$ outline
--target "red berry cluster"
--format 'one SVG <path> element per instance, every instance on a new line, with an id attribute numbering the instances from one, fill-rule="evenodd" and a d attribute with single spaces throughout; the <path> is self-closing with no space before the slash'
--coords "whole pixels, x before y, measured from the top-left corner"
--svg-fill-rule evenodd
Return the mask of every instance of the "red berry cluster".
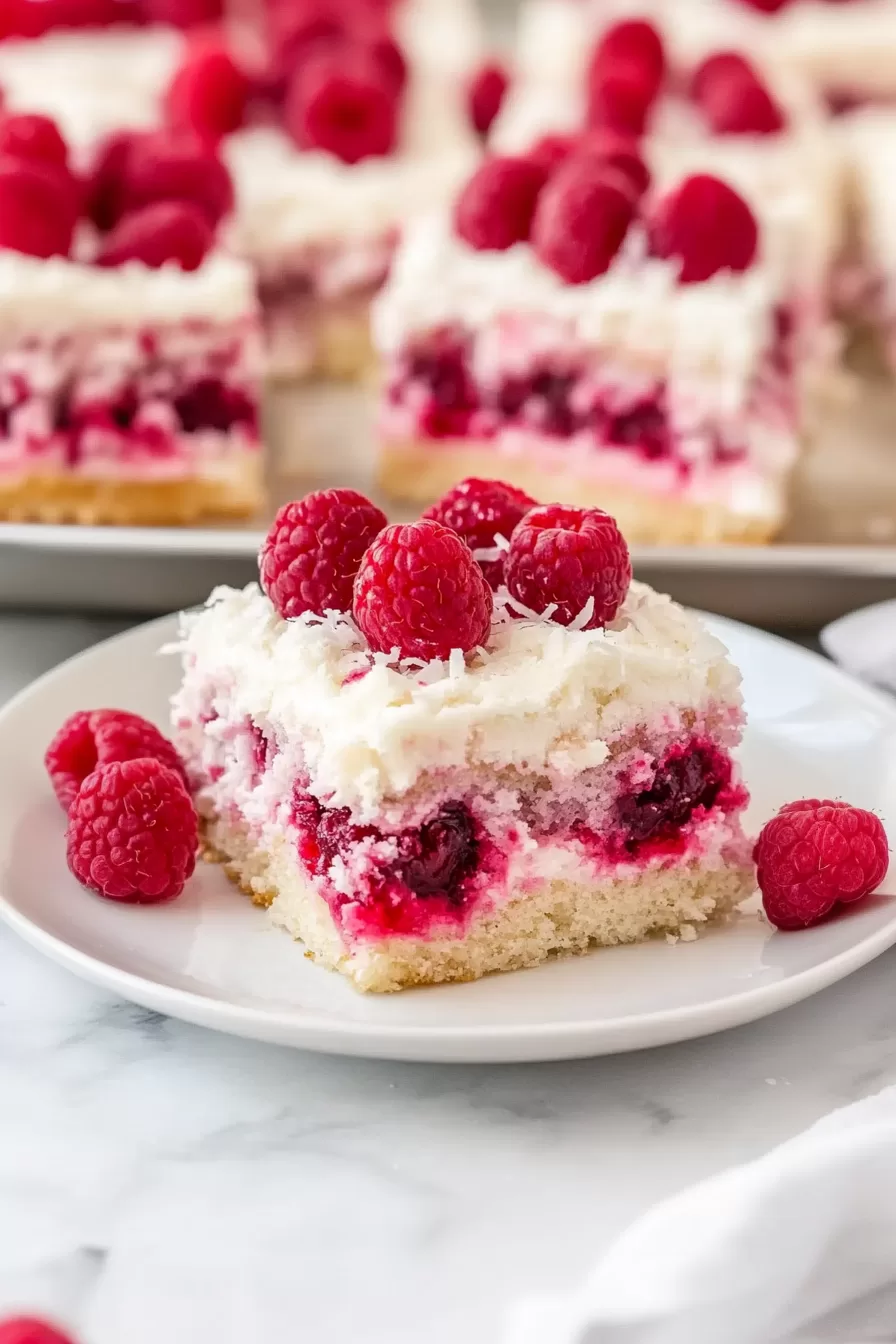
<path id="1" fill-rule="evenodd" d="M 327 151 L 348 164 L 390 153 L 396 143 L 407 72 L 405 56 L 395 37 L 390 4 L 383 0 L 268 0 L 268 43 L 271 53 L 268 67 L 254 83 L 250 97 L 267 115 L 274 114 L 300 149 Z"/>
<path id="2" fill-rule="evenodd" d="M 0 39 L 37 38 L 56 28 L 92 28 L 116 25 L 162 23 L 184 28 L 219 22 L 223 16 L 224 0 L 2 0 L 0 7 Z"/>
<path id="3" fill-rule="evenodd" d="M 99 234 L 93 261 L 103 268 L 136 261 L 155 268 L 172 262 L 189 271 L 197 269 L 211 247 L 217 223 L 233 208 L 233 190 L 229 174 L 214 149 L 200 142 L 191 132 L 118 132 L 99 147 L 92 167 L 84 181 L 71 169 L 66 143 L 52 120 L 42 115 L 8 115 L 0 120 L 0 246 L 38 257 L 70 256 L 77 223 L 87 218 Z"/>
<path id="4" fill-rule="evenodd" d="M 666 52 L 658 30 L 647 20 L 633 19 L 614 24 L 603 36 L 587 64 L 587 129 L 577 134 L 549 134 L 536 143 L 527 155 L 491 157 L 474 174 L 456 203 L 454 219 L 457 235 L 478 250 L 501 250 L 529 241 L 542 262 L 569 284 L 586 283 L 608 271 L 636 220 L 643 224 L 652 255 L 678 261 L 681 283 L 698 283 L 724 270 L 743 271 L 754 262 L 758 245 L 758 227 L 751 208 L 729 185 L 704 173 L 689 179 L 657 202 L 646 204 L 651 178 L 640 145 L 656 101 L 668 81 Z M 772 134 L 784 128 L 785 116 L 753 68 L 740 54 L 722 51 L 705 60 L 691 77 L 689 93 L 712 131 L 721 134 Z M 483 80 L 482 89 L 498 88 L 497 80 Z"/>
<path id="5" fill-rule="evenodd" d="M 83 885 L 107 899 L 133 904 L 150 904 L 170 901 L 180 895 L 194 868 L 198 841 L 198 818 L 187 787 L 185 769 L 172 743 L 151 723 L 135 714 L 117 710 L 78 711 L 66 720 L 47 749 L 44 762 L 59 801 L 67 813 L 67 859 L 70 870 Z"/>
<path id="6" fill-rule="evenodd" d="M 492 619 L 493 593 L 503 582 L 519 605 L 540 614 L 550 607 L 553 619 L 564 626 L 579 621 L 586 630 L 612 622 L 632 580 L 628 549 L 614 521 L 600 510 L 537 506 L 527 494 L 503 482 L 469 478 L 456 485 L 415 524 L 386 526 L 380 510 L 353 490 L 339 489 L 318 492 L 281 508 L 259 556 L 262 585 L 280 615 L 287 619 L 309 612 L 350 611 L 372 650 L 425 659 L 447 658 L 456 648 L 467 654 L 487 641 Z"/>

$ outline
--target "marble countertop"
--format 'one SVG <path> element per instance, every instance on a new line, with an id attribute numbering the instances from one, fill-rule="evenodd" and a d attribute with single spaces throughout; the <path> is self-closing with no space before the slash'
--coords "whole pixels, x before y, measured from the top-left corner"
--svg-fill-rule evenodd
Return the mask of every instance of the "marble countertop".
<path id="1" fill-rule="evenodd" d="M 52 1314 L 75 1329 L 85 1344 L 404 1344 L 496 1344 L 506 1304 L 524 1291 L 571 1284 L 627 1221 L 658 1198 L 732 1163 L 757 1155 L 836 1107 L 896 1081 L 896 951 L 811 1001 L 759 1024 L 688 1045 L 606 1060 L 535 1067 L 426 1067 L 328 1059 L 239 1041 L 167 1020 L 107 996 L 47 963 L 0 927 L 0 1313 L 20 1307 Z M 56 662 L 124 624 L 93 619 L 4 616 L 0 618 L 0 700 Z"/>

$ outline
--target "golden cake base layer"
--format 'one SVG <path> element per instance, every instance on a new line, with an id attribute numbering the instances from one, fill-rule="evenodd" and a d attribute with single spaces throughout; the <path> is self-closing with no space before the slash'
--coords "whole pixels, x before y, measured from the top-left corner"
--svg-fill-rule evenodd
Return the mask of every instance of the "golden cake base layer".
<path id="1" fill-rule="evenodd" d="M 227 874 L 257 905 L 270 908 L 272 920 L 305 945 L 307 957 L 346 976 L 361 992 L 388 993 L 415 986 L 471 981 L 489 974 L 533 967 L 559 955 L 582 954 L 595 947 L 631 943 L 662 934 L 694 938 L 697 928 L 728 915 L 755 890 L 753 867 L 705 868 L 696 863 L 672 869 L 645 870 L 638 877 L 575 883 L 567 880 L 550 880 L 511 899 L 494 911 L 475 918 L 463 936 L 428 939 L 394 938 L 346 949 L 326 903 L 300 869 L 293 844 L 285 835 L 271 851 L 253 848 L 245 833 L 215 818 L 205 821 L 204 857 L 222 863 Z"/>
<path id="2" fill-rule="evenodd" d="M 253 516 L 264 505 L 263 455 L 259 452 L 248 455 L 224 477 L 199 477 L 162 481 L 78 476 L 62 473 L 37 473 L 7 481 L 0 479 L 0 518 L 6 521 L 24 521 L 48 524 L 73 523 L 88 525 L 183 525 L 209 519 L 240 519 Z"/>
<path id="3" fill-rule="evenodd" d="M 604 509 L 615 518 L 628 543 L 672 544 L 761 544 L 772 540 L 783 520 L 783 499 L 779 519 L 736 514 L 719 503 L 694 501 L 651 494 L 615 482 L 550 471 L 522 459 L 497 453 L 486 444 L 440 441 L 436 447 L 426 442 L 387 442 L 380 447 L 377 476 L 381 488 L 391 497 L 429 505 L 458 481 L 468 476 L 499 478 L 521 488 L 537 500 Z"/>

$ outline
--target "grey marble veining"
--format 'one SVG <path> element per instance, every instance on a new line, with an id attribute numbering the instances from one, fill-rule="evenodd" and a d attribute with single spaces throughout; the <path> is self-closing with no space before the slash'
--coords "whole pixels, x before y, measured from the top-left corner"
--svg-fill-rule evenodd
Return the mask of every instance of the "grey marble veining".
<path id="1" fill-rule="evenodd" d="M 750 1027 L 682 1046 L 619 1058 L 541 1067 L 429 1067 L 327 1059 L 217 1036 L 115 1000 L 54 967 L 0 928 L 0 1310 L 26 1307 L 56 1314 L 90 1344 L 351 1344 L 494 1344 L 506 1304 L 522 1292 L 572 1282 L 625 1222 L 656 1199 L 729 1164 L 753 1157 L 835 1107 L 896 1081 L 896 953 L 801 1006 Z M 109 622 L 7 616 L 0 618 L 0 696 L 6 698 L 53 663 L 120 626 Z"/>

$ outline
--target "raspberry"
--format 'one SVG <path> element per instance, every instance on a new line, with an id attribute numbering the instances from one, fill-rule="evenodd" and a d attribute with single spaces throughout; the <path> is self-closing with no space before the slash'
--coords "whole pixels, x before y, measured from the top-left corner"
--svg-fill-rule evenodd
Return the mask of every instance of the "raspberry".
<path id="1" fill-rule="evenodd" d="M 453 531 L 432 520 L 424 519 L 412 524 L 386 527 L 367 550 L 355 581 L 353 610 L 356 622 L 373 650 L 388 652 L 397 647 L 403 656 L 425 659 L 448 658 L 453 648 L 468 652 L 488 639 L 492 613 L 492 593 L 467 544 Z"/>
<path id="2" fill-rule="evenodd" d="M 700 283 L 725 270 L 739 272 L 745 271 L 753 264 L 758 248 L 758 226 L 752 211 L 743 198 L 724 182 L 709 175 L 697 174 L 686 179 L 659 203 L 648 228 L 651 254 L 663 258 L 677 258 L 680 263 L 679 278 L 682 284 Z"/>
<path id="3" fill-rule="evenodd" d="M 782 111 L 751 65 L 736 53 L 720 53 L 706 60 L 695 73 L 692 84 L 695 97 L 711 129 L 717 134 L 745 134 L 766 135 L 779 133 L 786 125 Z"/>
<path id="4" fill-rule="evenodd" d="M 577 147 L 581 138 L 578 134 L 548 133 L 541 137 L 528 152 L 528 158 L 542 168 L 548 176 L 564 163 Z"/>
<path id="5" fill-rule="evenodd" d="M 364 50 L 383 77 L 397 95 L 402 92 L 407 82 L 408 74 L 407 61 L 401 48 L 394 38 L 387 33 L 383 33 L 364 43 Z"/>
<path id="6" fill-rule="evenodd" d="M 883 826 L 877 815 L 841 802 L 812 799 L 788 804 L 761 831 L 754 853 L 764 908 L 769 920 L 780 929 L 800 929 L 819 922 L 839 904 L 856 903 L 872 893 L 883 881 L 889 865 L 889 847 Z"/>
<path id="7" fill-rule="evenodd" d="M 776 13 L 790 3 L 792 0 L 740 0 L 740 3 L 752 9 L 765 14 L 772 14 Z"/>
<path id="8" fill-rule="evenodd" d="M 41 258 L 69 254 L 79 210 L 78 192 L 71 175 L 50 164 L 38 161 L 27 162 L 4 156 L 0 160 L 0 246 Z"/>
<path id="9" fill-rule="evenodd" d="M 70 1337 L 48 1322 L 37 1318 L 20 1316 L 0 1321 L 0 1344 L 72 1344 Z"/>
<path id="10" fill-rule="evenodd" d="M 546 180 L 545 170 L 528 158 L 504 156 L 487 159 L 471 177 L 456 203 L 454 215 L 455 232 L 474 249 L 503 251 L 529 238 L 537 202 Z"/>
<path id="11" fill-rule="evenodd" d="M 550 505 L 533 508 L 514 529 L 505 568 L 506 584 L 513 598 L 538 614 L 556 603 L 552 619 L 567 627 L 579 617 L 591 597 L 594 601 L 593 611 L 583 629 L 601 628 L 613 621 L 631 583 L 632 571 L 628 548 L 613 518 L 601 510 Z"/>
<path id="12" fill-rule="evenodd" d="M 100 765 L 84 781 L 72 805 L 67 830 L 67 860 L 70 871 L 85 886 L 105 898 L 132 904 L 149 904 L 173 900 L 180 895 L 195 866 L 198 837 L 197 813 L 180 776 L 151 757 Z"/>
<path id="13" fill-rule="evenodd" d="M 588 88 L 602 82 L 610 74 L 624 71 L 637 76 L 648 93 L 648 98 L 651 102 L 658 93 L 665 77 L 666 61 L 664 46 L 660 33 L 649 20 L 631 19 L 616 23 L 605 32 L 590 60 L 588 72 Z"/>
<path id="14" fill-rule="evenodd" d="M 21 114 L 7 116 L 0 123 L 0 155 L 32 162 L 40 162 L 65 171 L 68 166 L 68 148 L 55 122 L 50 118 L 40 115 Z"/>
<path id="15" fill-rule="evenodd" d="M 213 235 L 206 218 L 195 205 L 177 201 L 159 201 L 124 216 L 106 237 L 95 259 L 97 264 L 104 267 L 115 267 L 131 261 L 138 261 L 149 267 L 158 268 L 172 262 L 185 271 L 196 271 L 199 267 L 213 244 Z"/>
<path id="16" fill-rule="evenodd" d="M 500 110 L 510 84 L 510 77 L 504 66 L 497 62 L 492 61 L 481 66 L 470 81 L 467 90 L 467 103 L 470 121 L 477 134 L 485 138 Z"/>
<path id="17" fill-rule="evenodd" d="M 574 161 L 589 160 L 600 167 L 603 178 L 611 180 L 614 172 L 619 174 L 622 187 L 628 184 L 638 199 L 645 194 L 651 184 L 651 174 L 644 159 L 638 150 L 636 141 L 632 136 L 604 127 L 590 131 L 581 137 L 571 156 Z"/>
<path id="18" fill-rule="evenodd" d="M 589 128 L 608 127 L 616 131 L 638 136 L 644 135 L 647 124 L 648 116 L 655 99 L 650 80 L 638 68 L 620 67 L 610 70 L 589 85 L 587 102 L 586 121 Z"/>
<path id="19" fill-rule="evenodd" d="M 474 553 L 479 550 L 494 549 L 496 535 L 501 534 L 508 542 L 516 524 L 537 502 L 521 490 L 500 480 L 484 480 L 470 477 L 459 482 L 423 514 L 423 518 L 432 519 L 453 530 L 463 539 Z M 505 563 L 502 559 L 478 562 L 490 587 L 494 590 L 503 583 Z"/>
<path id="20" fill-rule="evenodd" d="M 619 251 L 634 217 L 635 204 L 630 186 L 606 175 L 601 165 L 586 159 L 573 158 L 554 175 L 540 196 L 532 228 L 533 245 L 540 260 L 570 284 L 585 283 L 606 272 Z"/>
<path id="21" fill-rule="evenodd" d="M 165 105 L 169 123 L 176 129 L 193 131 L 202 138 L 213 142 L 240 127 L 244 118 L 249 91 L 249 79 L 224 46 L 210 45 L 198 48 L 187 56 L 174 78 L 166 94 Z"/>
<path id="22" fill-rule="evenodd" d="M 388 155 L 396 145 L 398 124 L 398 98 L 394 89 L 373 60 L 362 52 L 339 51 L 334 54 L 321 56 L 298 69 L 289 87 L 284 114 L 284 125 L 300 149 L 323 149 L 346 163 L 353 164 L 367 158 Z"/>
<path id="23" fill-rule="evenodd" d="M 351 489 L 335 488 L 309 494 L 303 499 L 286 504 L 279 511 L 261 549 L 259 560 L 261 585 L 283 619 L 295 618 L 308 611 L 320 614 L 329 609 L 348 612 L 352 607 L 353 584 L 364 554 L 377 535 L 388 524 L 385 514 L 361 494 Z"/>
<path id="24" fill-rule="evenodd" d="M 160 201 L 181 201 L 199 208 L 213 228 L 232 209 L 234 200 L 233 186 L 227 169 L 213 150 L 200 144 L 191 137 L 170 132 L 159 132 L 134 138 L 124 154 L 121 200 L 121 211 L 128 213 Z"/>
<path id="25" fill-rule="evenodd" d="M 106 231 L 115 224 L 123 212 L 122 201 L 128 162 L 133 149 L 140 140 L 146 138 L 146 133 L 127 131 L 115 132 L 101 142 L 95 155 L 88 177 L 85 211 L 99 230 Z"/>
<path id="26" fill-rule="evenodd" d="M 68 811 L 83 781 L 97 766 L 150 756 L 186 779 L 184 766 L 174 746 L 152 723 L 138 715 L 121 710 L 101 709 L 89 711 L 79 711 L 69 717 L 58 731 L 45 753 L 44 762 L 57 797 L 64 810 Z"/>
<path id="27" fill-rule="evenodd" d="M 165 24 L 185 29 L 219 22 L 224 17 L 224 0 L 143 0 L 146 16 L 152 22 Z"/>

